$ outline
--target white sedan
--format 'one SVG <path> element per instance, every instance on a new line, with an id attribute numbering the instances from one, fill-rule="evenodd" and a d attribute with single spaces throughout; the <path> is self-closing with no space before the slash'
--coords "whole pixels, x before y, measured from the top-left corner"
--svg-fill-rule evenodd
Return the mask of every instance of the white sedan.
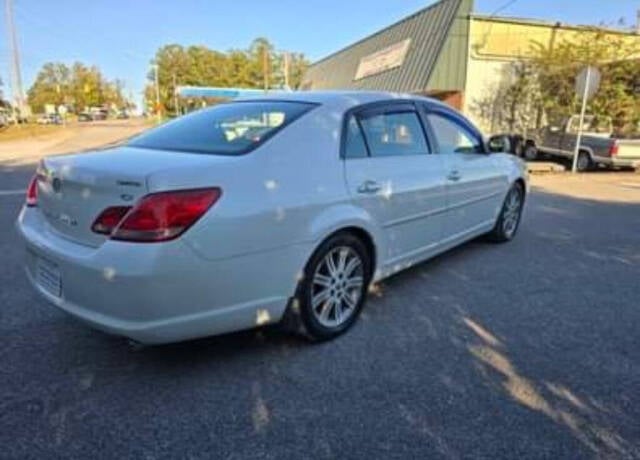
<path id="1" fill-rule="evenodd" d="M 494 241 L 510 241 L 517 231 L 528 187 L 525 165 L 514 156 L 503 153 L 506 141 L 498 136 L 487 141 L 463 115 L 436 101 L 415 96 L 376 92 L 305 92 L 272 95 L 222 104 L 193 113 L 146 132 L 122 146 L 88 153 L 51 157 L 42 161 L 30 185 L 16 226 L 26 242 L 26 272 L 37 292 L 56 306 L 98 329 L 145 343 L 166 343 L 250 328 L 283 320 L 314 340 L 333 338 L 348 329 L 359 316 L 370 284 L 485 233 Z"/>

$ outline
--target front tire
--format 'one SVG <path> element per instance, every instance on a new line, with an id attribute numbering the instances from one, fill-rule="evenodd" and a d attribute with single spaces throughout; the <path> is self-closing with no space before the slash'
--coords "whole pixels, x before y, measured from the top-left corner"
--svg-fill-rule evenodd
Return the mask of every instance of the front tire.
<path id="1" fill-rule="evenodd" d="M 299 284 L 294 298 L 289 308 L 289 319 L 293 321 L 295 330 L 313 341 L 322 341 L 334 338 L 348 330 L 355 322 L 361 311 L 365 301 L 371 276 L 371 258 L 366 246 L 360 239 L 349 233 L 338 233 L 328 239 L 315 251 L 304 270 L 304 275 Z"/>
<path id="2" fill-rule="evenodd" d="M 508 242 L 514 238 L 518 229 L 522 214 L 525 196 L 524 188 L 520 182 L 516 182 L 508 192 L 504 202 L 499 216 L 493 229 L 488 235 L 489 239 L 494 242 Z"/>

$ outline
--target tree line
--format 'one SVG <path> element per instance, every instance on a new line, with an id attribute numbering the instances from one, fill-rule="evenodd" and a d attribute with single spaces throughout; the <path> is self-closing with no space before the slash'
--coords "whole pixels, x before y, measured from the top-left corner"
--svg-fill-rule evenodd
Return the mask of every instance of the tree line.
<path id="1" fill-rule="evenodd" d="M 247 49 L 223 52 L 200 45 L 187 47 L 177 44 L 169 44 L 157 50 L 147 77 L 147 84 L 144 91 L 146 110 L 153 113 L 159 110 L 165 114 L 177 114 L 175 91 L 177 86 L 210 86 L 252 88 L 267 88 L 282 87 L 286 84 L 294 90 L 299 87 L 308 64 L 304 54 L 296 52 L 278 52 L 270 41 L 265 38 L 256 38 Z M 34 112 L 42 112 L 48 104 L 56 106 L 64 105 L 76 114 L 93 106 L 115 106 L 119 108 L 129 108 L 133 103 L 124 96 L 124 83 L 120 80 L 107 80 L 98 67 L 76 62 L 70 66 L 61 62 L 48 62 L 40 69 L 33 84 L 28 91 L 28 102 Z M 190 99 L 182 102 L 182 107 L 199 106 L 203 101 Z M 156 68 L 160 101 L 160 106 L 156 108 Z"/>
<path id="2" fill-rule="evenodd" d="M 184 46 L 177 44 L 170 44 L 162 47 L 157 51 L 147 78 L 148 82 L 145 91 L 145 102 L 149 112 L 161 111 L 166 114 L 176 114 L 178 110 L 176 103 L 182 107 L 189 106 L 198 106 L 204 101 L 194 100 L 179 101 L 174 97 L 177 86 L 206 86 L 263 89 L 280 88 L 287 84 L 292 89 L 298 89 L 308 64 L 304 54 L 296 52 L 278 52 L 267 38 L 256 38 L 247 49 L 223 52 L 203 46 Z M 156 107 L 155 73 L 157 68 L 157 72 L 160 106 Z"/>
<path id="3" fill-rule="evenodd" d="M 75 113 L 82 112 L 90 107 L 105 106 L 114 106 L 118 108 L 128 108 L 131 104 L 124 95 L 124 83 L 120 80 L 107 80 L 97 66 L 88 66 L 80 62 L 76 62 L 70 66 L 60 62 L 50 62 L 44 64 L 37 75 L 35 81 L 28 91 L 28 102 L 34 112 L 43 112 L 46 105 L 51 104 L 56 107 L 63 105 Z"/>

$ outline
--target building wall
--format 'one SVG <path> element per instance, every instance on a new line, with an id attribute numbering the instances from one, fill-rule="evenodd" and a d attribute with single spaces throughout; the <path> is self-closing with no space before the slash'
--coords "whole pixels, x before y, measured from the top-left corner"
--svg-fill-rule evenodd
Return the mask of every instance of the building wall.
<path id="1" fill-rule="evenodd" d="M 501 130 L 496 115 L 496 95 L 509 80 L 508 73 L 511 67 L 511 62 L 503 60 L 481 59 L 471 55 L 467 67 L 466 96 L 461 110 L 484 132 L 493 134 Z"/>
<path id="2" fill-rule="evenodd" d="M 472 16 L 469 22 L 469 47 L 463 110 L 486 134 L 504 131 L 497 116 L 496 97 L 510 82 L 514 63 L 529 59 L 534 56 L 536 43 L 547 48 L 554 43 L 575 41 L 579 35 L 590 34 L 596 36 L 594 31 L 584 27 L 575 27 L 549 22 L 504 18 L 495 18 Z M 617 35 L 630 42 L 640 43 L 640 36 L 630 33 L 622 34 L 612 31 L 611 35 Z"/>
<path id="3" fill-rule="evenodd" d="M 473 6 L 473 0 L 462 0 L 447 34 L 447 36 L 438 55 L 435 65 L 429 77 L 426 89 L 428 92 L 443 91 L 459 91 L 464 88 L 466 77 L 466 66 L 468 59 L 468 50 L 469 16 Z"/>

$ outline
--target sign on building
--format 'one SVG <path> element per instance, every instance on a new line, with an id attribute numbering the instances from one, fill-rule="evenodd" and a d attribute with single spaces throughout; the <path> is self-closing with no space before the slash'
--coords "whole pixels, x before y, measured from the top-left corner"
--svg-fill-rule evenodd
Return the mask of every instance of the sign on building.
<path id="1" fill-rule="evenodd" d="M 355 75 L 354 80 L 358 80 L 395 68 L 400 67 L 403 63 L 411 43 L 411 39 L 409 38 L 397 43 L 396 43 L 364 57 L 360 61 Z"/>

